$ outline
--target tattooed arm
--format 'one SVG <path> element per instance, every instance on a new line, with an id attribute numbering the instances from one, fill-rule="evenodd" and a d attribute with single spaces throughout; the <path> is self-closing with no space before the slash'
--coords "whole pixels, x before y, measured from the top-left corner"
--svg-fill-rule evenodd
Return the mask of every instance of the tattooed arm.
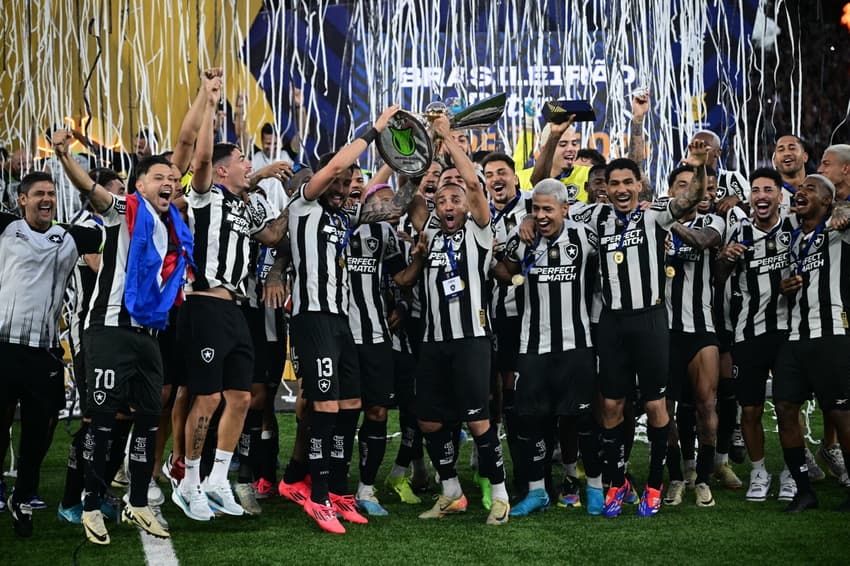
<path id="1" fill-rule="evenodd" d="M 696 139 L 689 144 L 688 151 L 688 164 L 694 166 L 696 170 L 691 184 L 672 199 L 670 203 L 670 212 L 674 218 L 681 218 L 694 209 L 703 198 L 705 193 L 706 179 L 705 163 L 707 158 L 707 150 L 703 141 Z"/>
<path id="2" fill-rule="evenodd" d="M 377 201 L 373 199 L 370 203 L 364 204 L 361 210 L 359 220 L 360 224 L 367 224 L 387 220 L 395 220 L 407 210 L 417 192 L 417 186 L 409 180 L 397 191 L 391 201 Z"/>

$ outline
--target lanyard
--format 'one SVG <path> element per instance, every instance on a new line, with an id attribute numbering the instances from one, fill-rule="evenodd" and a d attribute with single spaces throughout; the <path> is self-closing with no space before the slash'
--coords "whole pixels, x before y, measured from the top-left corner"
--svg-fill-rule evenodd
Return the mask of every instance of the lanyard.
<path id="1" fill-rule="evenodd" d="M 491 224 L 495 227 L 502 218 L 507 214 L 512 211 L 521 198 L 521 194 L 518 189 L 514 199 L 510 202 L 497 214 L 494 204 L 490 203 L 489 208 L 490 206 L 491 216 L 494 217 Z"/>
<path id="2" fill-rule="evenodd" d="M 783 182 L 783 188 L 785 188 L 791 195 L 795 195 L 797 191 L 797 190 L 794 186 L 787 182 Z"/>
<path id="3" fill-rule="evenodd" d="M 345 227 L 345 232 L 342 241 L 337 246 L 337 250 L 336 257 L 338 258 L 342 256 L 347 246 L 353 231 L 350 227 L 350 221 L 347 215 L 343 212 L 337 211 L 330 212 L 334 218 L 338 218 L 341 226 Z M 336 222 L 333 223 L 337 226 Z"/>
<path id="4" fill-rule="evenodd" d="M 564 227 L 562 226 L 561 230 L 557 236 L 549 240 L 549 244 L 547 245 L 546 249 L 538 253 L 537 248 L 542 238 L 542 234 L 538 232 L 534 243 L 526 253 L 521 262 L 522 268 L 521 274 L 524 279 L 530 270 L 534 267 L 539 259 L 545 255 L 556 245 L 557 245 L 563 233 Z"/>
<path id="5" fill-rule="evenodd" d="M 776 226 L 769 232 L 760 238 L 756 238 L 751 240 L 741 240 L 738 242 L 748 248 L 761 241 L 771 239 L 779 230 L 782 226 L 782 220 L 781 217 Z M 755 224 L 751 221 L 749 221 L 751 225 L 755 228 Z"/>
<path id="6" fill-rule="evenodd" d="M 625 237 L 628 232 L 628 226 L 632 221 L 636 221 L 639 217 L 639 210 L 637 209 L 633 210 L 629 215 L 625 215 L 614 209 L 614 211 L 618 219 L 624 226 L 623 230 L 620 235 L 617 250 L 622 250 L 624 246 Z"/>
<path id="7" fill-rule="evenodd" d="M 808 241 L 804 247 L 801 255 L 798 257 L 794 250 L 797 239 L 802 233 L 802 227 L 798 228 L 792 233 L 791 244 L 789 247 L 789 253 L 793 262 L 797 264 L 797 274 L 800 275 L 803 273 L 803 263 L 809 252 L 814 242 L 823 231 L 827 223 L 823 222 L 815 229 Z"/>
<path id="8" fill-rule="evenodd" d="M 444 250 L 447 255 L 452 273 L 457 273 L 457 262 L 455 257 L 455 253 L 453 248 L 451 236 L 444 234 Z"/>
<path id="9" fill-rule="evenodd" d="M 672 256 L 677 256 L 678 252 L 681 247 L 683 243 L 673 230 L 670 231 L 673 247 L 673 252 Z M 691 222 L 684 227 L 690 230 L 696 221 L 698 219 L 695 217 Z"/>

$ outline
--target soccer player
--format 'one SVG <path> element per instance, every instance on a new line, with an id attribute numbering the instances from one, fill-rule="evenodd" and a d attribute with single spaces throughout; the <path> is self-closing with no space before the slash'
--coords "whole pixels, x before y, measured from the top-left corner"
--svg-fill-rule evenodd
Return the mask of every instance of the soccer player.
<path id="1" fill-rule="evenodd" d="M 359 225 L 349 237 L 346 262 L 349 276 L 349 303 L 348 320 L 357 353 L 360 371 L 361 397 L 364 407 L 364 419 L 358 434 L 360 457 L 360 480 L 355 498 L 358 507 L 370 515 L 388 515 L 381 505 L 374 492 L 374 483 L 386 450 L 387 424 L 387 408 L 395 402 L 395 373 L 392 343 L 387 319 L 389 312 L 386 298 L 390 279 L 405 268 L 400 244 L 391 225 L 386 222 Z M 364 199 L 365 206 L 375 202 L 391 202 L 395 193 L 388 184 L 379 184 L 370 188 Z"/>
<path id="2" fill-rule="evenodd" d="M 604 513 L 608 518 L 620 515 L 623 500 L 631 488 L 624 475 L 624 456 L 625 446 L 623 416 L 625 400 L 634 387 L 635 373 L 648 419 L 648 436 L 650 444 L 649 476 L 637 513 L 644 517 L 655 515 L 659 510 L 669 422 L 665 399 L 668 383 L 668 362 L 669 336 L 666 310 L 663 304 L 664 264 L 664 243 L 668 231 L 677 219 L 688 215 L 704 197 L 706 147 L 701 141 L 695 140 L 688 147 L 689 158 L 697 169 L 692 183 L 675 198 L 644 211 L 639 208 L 638 199 L 641 188 L 639 167 L 629 159 L 615 159 L 605 167 L 610 205 L 593 205 L 588 222 L 598 232 L 600 243 L 600 268 L 603 304 L 598 330 L 599 381 L 602 398 L 602 450 L 611 484 L 605 500 Z"/>
<path id="3" fill-rule="evenodd" d="M 818 173 L 823 175 L 831 181 L 835 187 L 835 201 L 841 206 L 846 206 L 844 202 L 850 201 L 850 145 L 846 144 L 837 144 L 827 147 L 825 150 L 818 168 Z"/>
<path id="4" fill-rule="evenodd" d="M 76 299 L 70 323 L 69 342 L 72 354 L 74 373 L 79 396 L 81 419 L 80 428 L 72 437 L 67 463 L 65 489 L 57 511 L 60 520 L 76 524 L 81 524 L 83 507 L 80 496 L 84 488 L 84 474 L 83 443 L 90 420 L 87 416 L 86 405 L 87 396 L 84 357 L 82 342 L 85 321 L 94 289 L 100 264 L 100 254 L 84 254 L 77 260 L 73 274 L 72 283 Z M 113 194 L 124 196 L 126 189 L 117 173 L 109 169 L 94 169 L 89 173 L 94 180 Z M 102 232 L 102 221 L 89 206 L 75 224 L 95 228 Z M 123 463 L 123 454 L 126 443 L 126 434 L 113 445 L 116 450 L 116 458 Z M 115 472 L 107 469 L 106 476 L 113 477 Z M 126 421 L 126 430 L 128 436 L 131 422 Z M 111 463 L 117 463 L 116 459 L 110 458 Z M 115 444 L 121 444 L 120 448 Z"/>
<path id="5" fill-rule="evenodd" d="M 679 218 L 670 228 L 670 245 L 666 258 L 665 274 L 667 279 L 665 287 L 665 299 L 670 327 L 670 374 L 669 399 L 696 411 L 700 445 L 696 466 L 695 492 L 697 506 L 707 507 L 715 505 L 708 482 L 714 466 L 717 420 L 715 401 L 719 370 L 718 342 L 714 330 L 711 302 L 713 289 L 711 283 L 712 250 L 720 246 L 725 228 L 724 220 L 713 214 L 702 214 L 695 210 Z M 667 454 L 671 480 L 664 502 L 671 505 L 681 504 L 685 484 L 679 463 L 681 455 L 677 446 Z M 679 166 L 668 177 L 669 196 L 675 199 L 692 184 L 695 170 L 689 166 Z M 693 443 L 691 436 L 686 435 L 692 449 Z"/>
<path id="6" fill-rule="evenodd" d="M 502 404 L 500 408 L 504 416 L 508 445 L 514 467 L 514 486 L 525 489 L 522 471 L 523 461 L 517 439 L 514 394 L 514 378 L 519 350 L 521 316 L 515 287 L 508 282 L 494 281 L 490 311 L 496 343 L 495 369 L 500 380 Z M 509 234 L 531 210 L 531 193 L 520 191 L 513 160 L 504 153 L 489 153 L 482 162 L 486 189 L 490 198 L 491 226 L 494 233 L 494 256 L 498 259 L 503 258 Z"/>
<path id="7" fill-rule="evenodd" d="M 195 169 L 187 197 L 189 222 L 195 241 L 194 256 L 194 277 L 186 284 L 187 298 L 178 315 L 178 337 L 186 354 L 187 392 L 194 397 L 185 424 L 185 474 L 177 489 L 172 490 L 172 499 L 190 519 L 208 521 L 214 516 L 211 507 L 228 515 L 241 516 L 245 511 L 235 500 L 227 475 L 231 459 L 240 437 L 251 399 L 254 350 L 246 319 L 234 301 L 248 273 L 250 237 L 268 245 L 276 245 L 286 230 L 285 217 L 274 218 L 269 202 L 255 194 L 249 198 L 247 192 L 251 185 L 251 164 L 234 144 L 213 144 L 212 117 L 221 95 L 220 86 L 221 76 L 216 76 L 217 86 L 210 90 L 205 110 L 205 124 L 199 136 L 195 154 Z M 202 451 L 212 417 L 223 399 L 224 404 L 217 430 L 217 441 L 212 469 L 202 483 L 200 464 Z"/>
<path id="8" fill-rule="evenodd" d="M 339 512 L 346 521 L 360 523 L 368 522 L 356 510 L 354 496 L 348 493 L 347 476 L 361 404 L 358 359 L 347 317 L 349 304 L 347 247 L 355 226 L 398 217 L 407 209 L 416 191 L 414 183 L 405 184 L 389 203 L 377 200 L 350 209 L 344 208 L 349 192 L 352 168 L 356 159 L 386 126 L 399 107 L 391 106 L 384 111 L 371 129 L 336 153 L 323 156 L 312 178 L 299 188 L 289 207 L 289 235 L 295 279 L 293 284 L 291 329 L 294 349 L 298 358 L 303 391 L 311 406 L 308 458 L 312 487 L 303 509 L 325 531 L 341 534 L 346 531 L 337 518 Z"/>
<path id="9" fill-rule="evenodd" d="M 441 480 L 442 492 L 432 509 L 419 515 L 423 519 L 434 519 L 466 510 L 467 503 L 456 474 L 451 424 L 466 421 L 478 447 L 480 474 L 490 480 L 493 495 L 487 524 L 500 525 L 507 522 L 509 510 L 500 441 L 489 419 L 490 348 L 485 279 L 492 258 L 493 234 L 490 225 L 490 210 L 473 164 L 450 134 L 448 120 L 442 116 L 433 122 L 433 131 L 443 143 L 465 184 L 461 185 L 443 175 L 435 198 L 436 216 L 430 217 L 423 229 L 428 237 L 428 255 L 423 267 L 424 287 L 423 303 L 424 333 L 417 373 L 417 413 L 422 431 L 428 442 L 428 452 Z"/>
<path id="10" fill-rule="evenodd" d="M 783 181 L 783 210 L 793 209 L 793 197 L 806 175 L 805 167 L 809 157 L 800 138 L 794 135 L 789 134 L 781 136 L 777 139 L 772 159 L 773 164 L 782 177 Z"/>
<path id="11" fill-rule="evenodd" d="M 87 464 L 85 483 L 86 492 L 82 522 L 88 540 L 101 546 L 110 542 L 101 511 L 101 498 L 105 485 L 106 458 L 117 413 L 128 405 L 133 412 L 133 432 L 130 445 L 129 464 L 131 478 L 129 504 L 122 512 L 122 521 L 136 525 L 155 536 L 168 538 L 169 534 L 159 523 L 148 505 L 148 487 L 152 477 L 157 432 L 162 406 L 163 369 L 156 333 L 166 327 L 169 310 L 179 295 L 192 247 L 191 234 L 171 202 L 172 194 L 178 190 L 179 180 L 170 162 L 159 155 L 143 159 L 136 164 L 135 194 L 124 198 L 112 194 L 91 179 L 69 155 L 70 133 L 58 130 L 53 137 L 54 149 L 71 181 L 90 195 L 91 203 L 103 219 L 106 236 L 100 268 L 87 319 L 83 338 L 88 396 L 86 404 L 92 420 L 86 434 L 84 453 Z"/>
<path id="12" fill-rule="evenodd" d="M 33 532 L 31 499 L 39 482 L 41 464 L 48 448 L 48 429 L 50 421 L 64 404 L 64 390 L 62 352 L 59 342 L 59 321 L 65 287 L 80 254 L 98 253 L 101 240 L 100 231 L 93 227 L 54 225 L 57 203 L 56 190 L 50 174 L 38 172 L 24 176 L 17 188 L 19 205 L 24 218 L 0 212 L 0 303 L 3 307 L 0 317 L 0 349 L 4 362 L 4 375 L 0 389 L 0 405 L 3 411 L 21 401 L 21 432 L 17 479 L 14 492 L 9 498 L 8 505 L 15 532 L 20 537 L 31 537 Z"/>
<path id="13" fill-rule="evenodd" d="M 700 130 L 693 135 L 692 140 L 698 140 L 704 143 L 709 153 L 706 166 L 717 172 L 717 215 L 724 216 L 733 207 L 742 202 L 746 204 L 749 200 L 750 188 L 745 177 L 739 171 L 725 170 L 720 169 L 722 145 L 719 136 L 714 132 L 707 130 Z"/>
<path id="14" fill-rule="evenodd" d="M 547 453 L 545 429 L 555 416 L 576 418 L 580 448 L 588 480 L 588 513 L 596 515 L 602 512 L 603 502 L 601 468 L 598 458 L 599 447 L 594 432 L 592 407 L 596 388 L 595 355 L 591 344 L 589 309 L 597 266 L 598 242 L 596 234 L 585 225 L 566 219 L 569 208 L 569 196 L 563 184 L 548 178 L 534 186 L 532 201 L 536 231 L 534 243 L 530 246 L 521 242 L 518 229 L 513 231 L 506 248 L 506 258 L 496 267 L 495 274 L 504 280 L 511 280 L 522 294 L 523 307 L 516 385 L 516 407 L 523 446 L 523 464 L 527 469 L 528 495 L 511 510 L 511 516 L 522 516 L 549 507 L 549 497 L 545 488 L 544 469 Z"/>
<path id="15" fill-rule="evenodd" d="M 788 276 L 788 248 L 794 228 L 790 220 L 780 212 L 782 197 L 782 177 L 773 168 L 759 168 L 750 177 L 750 203 L 753 209 L 752 219 L 730 215 L 728 220 L 727 243 L 719 252 L 715 265 L 715 285 L 722 288 L 731 274 L 732 317 L 734 322 L 733 367 L 732 372 L 736 385 L 736 396 L 742 408 L 742 432 L 752 467 L 746 499 L 750 501 L 765 501 L 768 495 L 772 479 L 765 466 L 764 433 L 762 424 L 765 396 L 765 386 L 769 373 L 775 369 L 777 353 L 785 341 L 788 330 L 788 316 L 787 299 L 780 293 L 779 282 Z M 793 480 L 785 470 L 780 480 L 780 498 L 790 500 L 793 496 Z"/>
<path id="16" fill-rule="evenodd" d="M 785 462 L 796 483 L 797 493 L 784 511 L 794 514 L 818 506 L 818 500 L 810 485 L 804 452 L 804 441 L 799 419 L 800 406 L 814 393 L 821 407 L 835 424 L 845 463 L 850 460 L 850 337 L 847 318 L 847 298 L 850 294 L 850 274 L 847 269 L 850 258 L 850 232 L 830 230 L 828 224 L 835 197 L 835 185 L 823 175 L 810 175 L 805 178 L 794 196 L 800 226 L 792 232 L 789 247 L 791 274 L 780 282 L 781 292 L 788 298 L 790 311 L 790 335 L 778 354 L 773 389 Z M 850 513 L 850 496 L 838 509 Z"/>

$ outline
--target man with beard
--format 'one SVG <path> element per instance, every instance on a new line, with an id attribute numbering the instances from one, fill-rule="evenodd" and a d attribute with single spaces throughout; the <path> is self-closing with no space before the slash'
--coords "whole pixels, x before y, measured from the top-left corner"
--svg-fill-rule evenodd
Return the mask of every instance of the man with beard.
<path id="1" fill-rule="evenodd" d="M 835 187 L 835 196 L 836 206 L 850 206 L 850 204 L 846 204 L 850 199 L 850 145 L 846 144 L 836 144 L 826 148 L 818 168 L 818 173 L 823 175 L 829 179 Z"/>
<path id="2" fill-rule="evenodd" d="M 490 211 L 472 163 L 450 134 L 448 120 L 443 116 L 433 122 L 434 131 L 446 148 L 465 185 L 455 183 L 451 170 L 443 174 L 436 196 L 436 215 L 429 218 L 424 230 L 428 237 L 429 252 L 423 267 L 424 286 L 423 307 L 425 326 L 417 376 L 417 413 L 423 433 L 428 442 L 428 451 L 442 483 L 442 492 L 432 509 L 419 515 L 423 519 L 434 519 L 466 510 L 467 502 L 457 477 L 451 429 L 454 423 L 466 421 L 478 447 L 480 474 L 490 480 L 492 498 L 487 524 L 500 525 L 508 521 L 509 506 L 500 444 L 496 430 L 489 421 L 490 348 L 485 279 L 492 257 L 493 235 L 490 225 Z"/>
<path id="3" fill-rule="evenodd" d="M 0 380 L 0 406 L 3 411 L 21 401 L 21 436 L 17 478 L 14 493 L 9 497 L 8 506 L 16 535 L 29 538 L 33 532 L 31 499 L 39 482 L 41 463 L 47 451 L 49 423 L 61 407 L 56 398 L 63 400 L 63 378 L 58 324 L 65 286 L 79 256 L 99 251 L 101 238 L 99 229 L 79 226 L 65 227 L 54 223 L 57 204 L 56 190 L 50 174 L 32 173 L 23 177 L 17 187 L 19 203 L 23 218 L 0 212 L 0 300 L 3 307 L 0 317 L 0 347 L 4 362 L 3 376 Z"/>
<path id="4" fill-rule="evenodd" d="M 792 209 L 793 196 L 805 177 L 805 167 L 809 157 L 800 138 L 794 135 L 789 134 L 781 136 L 777 139 L 772 159 L 773 164 L 782 177 L 783 181 L 783 209 Z"/>
<path id="5" fill-rule="evenodd" d="M 494 281 L 490 309 L 496 341 L 495 367 L 501 386 L 501 406 L 496 407 L 504 414 L 508 445 L 514 465 L 514 485 L 525 489 L 522 471 L 523 461 L 519 452 L 514 406 L 514 373 L 517 368 L 520 333 L 520 308 L 516 294 L 516 288 L 507 282 Z M 485 186 L 490 198 L 491 225 L 494 235 L 494 257 L 502 260 L 509 234 L 531 210 L 531 194 L 519 191 L 513 159 L 503 153 L 489 153 L 481 163 L 484 172 Z"/>
<path id="6" fill-rule="evenodd" d="M 823 175 L 810 175 L 803 180 L 794 197 L 800 226 L 791 235 L 790 250 L 791 275 L 780 282 L 781 292 L 788 298 L 790 311 L 790 335 L 779 353 L 774 374 L 774 395 L 785 462 L 796 482 L 797 493 L 784 512 L 796 513 L 818 506 L 818 500 L 810 485 L 804 451 L 804 441 L 799 419 L 800 406 L 814 394 L 825 413 L 829 415 L 836 427 L 845 463 L 850 459 L 850 337 L 847 318 L 847 298 L 850 294 L 848 263 L 850 259 L 850 234 L 845 230 L 832 230 L 828 223 L 834 205 L 835 185 Z M 850 496 L 838 509 L 850 513 Z"/>
<path id="7" fill-rule="evenodd" d="M 764 431 L 762 424 L 765 396 L 765 383 L 770 373 L 775 370 L 777 354 L 786 339 L 788 331 L 788 301 L 780 292 L 779 282 L 788 276 L 788 250 L 794 225 L 780 210 L 782 199 L 782 178 L 775 169 L 759 168 L 750 177 L 751 190 L 750 203 L 753 209 L 752 219 L 729 216 L 730 228 L 727 232 L 727 244 L 720 250 L 715 263 L 715 287 L 722 288 L 731 275 L 732 319 L 734 323 L 732 357 L 737 399 L 742 408 L 742 432 L 752 467 L 746 499 L 750 501 L 766 501 L 772 480 L 765 464 Z M 794 490 L 792 478 L 784 471 L 780 480 L 780 497 L 791 499 Z"/>
<path id="8" fill-rule="evenodd" d="M 666 277 L 665 294 L 670 330 L 670 382 L 668 399 L 668 411 L 672 409 L 673 401 L 678 402 L 679 408 L 690 415 L 695 411 L 700 444 L 696 465 L 695 489 L 697 506 L 706 507 L 715 505 L 708 482 L 714 466 L 717 420 L 715 409 L 715 397 L 719 373 L 719 359 L 718 344 L 714 329 L 711 301 L 712 292 L 711 279 L 712 249 L 720 246 L 725 222 L 717 215 L 700 213 L 696 210 L 679 219 L 671 228 L 665 271 Z M 676 431 L 671 429 L 672 446 L 668 451 L 668 467 L 671 481 L 665 500 L 666 504 L 677 505 L 681 503 L 685 484 L 679 462 L 686 443 L 692 452 L 694 443 L 689 429 L 693 428 L 693 417 L 683 420 L 677 415 L 677 428 L 683 439 L 681 451 L 676 443 Z M 670 198 L 675 198 L 692 184 L 694 173 L 693 167 L 680 166 L 670 174 L 668 183 Z"/>
<path id="9" fill-rule="evenodd" d="M 355 508 L 355 499 L 348 489 L 348 470 L 361 404 L 358 359 L 347 317 L 349 304 L 349 280 L 347 248 L 356 225 L 396 218 L 406 210 L 414 196 L 417 187 L 410 183 L 403 186 L 390 202 L 374 201 L 348 209 L 343 207 L 349 195 L 352 168 L 356 159 L 381 132 L 398 109 L 398 105 L 386 108 L 371 129 L 336 153 L 323 156 L 311 180 L 300 187 L 289 206 L 289 235 L 295 279 L 292 286 L 292 324 L 293 348 L 298 359 L 304 394 L 311 406 L 308 458 L 312 486 L 309 494 L 302 494 L 304 509 L 324 531 L 341 534 L 346 531 L 337 518 L 337 512 L 348 522 L 367 523 Z M 301 477 L 289 477 L 296 482 L 303 480 L 307 470 L 302 468 Z"/>

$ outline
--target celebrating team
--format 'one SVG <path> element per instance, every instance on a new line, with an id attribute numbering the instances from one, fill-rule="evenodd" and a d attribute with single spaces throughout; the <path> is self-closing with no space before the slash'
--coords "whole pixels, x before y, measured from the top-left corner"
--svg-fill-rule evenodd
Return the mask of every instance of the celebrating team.
<path id="1" fill-rule="evenodd" d="M 756 169 L 747 182 L 739 173 L 719 170 L 720 140 L 709 131 L 695 134 L 681 163 L 672 165 L 665 197 L 653 199 L 641 169 L 647 95 L 634 99 L 630 157 L 605 161 L 583 149 L 571 121 L 550 125 L 532 172 L 533 191 L 522 191 L 514 160 L 499 152 L 473 163 L 464 132 L 452 131 L 445 116 L 431 121 L 438 156 L 421 177 L 397 176 L 386 165 L 362 188 L 357 161 L 399 110 L 389 106 L 365 133 L 311 167 L 268 158 L 256 173 L 238 145 L 213 142 L 213 118 L 221 93 L 221 70 L 210 69 L 186 118 L 176 152 L 143 158 L 133 168 L 128 196 L 109 176 L 89 174 L 70 156 L 70 132 L 51 134 L 56 157 L 85 200 L 86 215 L 67 226 L 52 225 L 56 194 L 49 177 L 30 176 L 18 187 L 24 218 L 0 217 L 1 344 L 15 367 L 38 373 L 36 380 L 3 386 L 3 407 L 20 398 L 27 446 L 9 506 L 17 534 L 32 535 L 32 505 L 51 406 L 34 388 L 52 386 L 56 354 L 40 354 L 58 346 L 58 301 L 44 312 L 36 288 L 21 288 L 20 279 L 66 282 L 73 272 L 77 295 L 75 368 L 85 419 L 72 443 L 60 518 L 82 525 L 90 542 L 109 544 L 104 518 L 115 512 L 106 493 L 129 443 L 129 489 L 121 519 L 159 537 L 170 537 L 157 480 L 169 422 L 173 430 L 172 452 L 161 468 L 172 484 L 172 500 L 192 520 L 263 512 L 257 500 L 272 495 L 279 442 L 273 404 L 283 364 L 287 331 L 299 387 L 296 440 L 277 492 L 295 502 L 326 532 L 345 533 L 343 522 L 368 523 L 367 516 L 388 515 L 374 488 L 387 446 L 388 408 L 398 407 L 403 439 L 385 487 L 407 504 L 421 503 L 414 490 L 427 482 L 423 445 L 439 478 L 441 493 L 422 520 L 466 511 L 469 504 L 456 473 L 463 422 L 473 437 L 476 475 L 490 526 L 558 504 L 613 518 L 635 501 L 639 517 L 653 517 L 664 504 L 679 505 L 688 486 L 700 508 L 716 505 L 710 486 L 742 487 L 727 461 L 738 408 L 752 469 L 746 499 L 763 502 L 770 490 L 761 425 L 767 379 L 771 376 L 785 463 L 778 494 L 794 513 L 819 505 L 810 480 L 820 471 L 802 440 L 800 406 L 814 395 L 824 413 L 827 436 L 819 453 L 846 483 L 845 462 L 850 453 L 850 342 L 846 310 L 850 299 L 850 244 L 845 203 L 850 199 L 850 145 L 830 146 L 821 160 L 820 174 L 805 175 L 803 143 L 793 134 L 778 138 L 773 168 Z M 635 476 L 628 469 L 636 412 L 645 412 L 650 458 L 644 488 L 638 500 Z M 512 508 L 499 433 L 502 423 L 513 465 Z M 355 438 L 359 438 L 360 484 L 352 491 L 348 479 Z M 553 489 L 551 464 L 558 444 L 564 470 L 562 487 Z M 238 447 L 240 476 L 234 489 L 227 475 Z M 44 330 L 21 331 L 37 308 Z M 579 490 L 579 460 L 587 478 L 583 497 Z M 670 481 L 663 494 L 665 463 Z"/>

